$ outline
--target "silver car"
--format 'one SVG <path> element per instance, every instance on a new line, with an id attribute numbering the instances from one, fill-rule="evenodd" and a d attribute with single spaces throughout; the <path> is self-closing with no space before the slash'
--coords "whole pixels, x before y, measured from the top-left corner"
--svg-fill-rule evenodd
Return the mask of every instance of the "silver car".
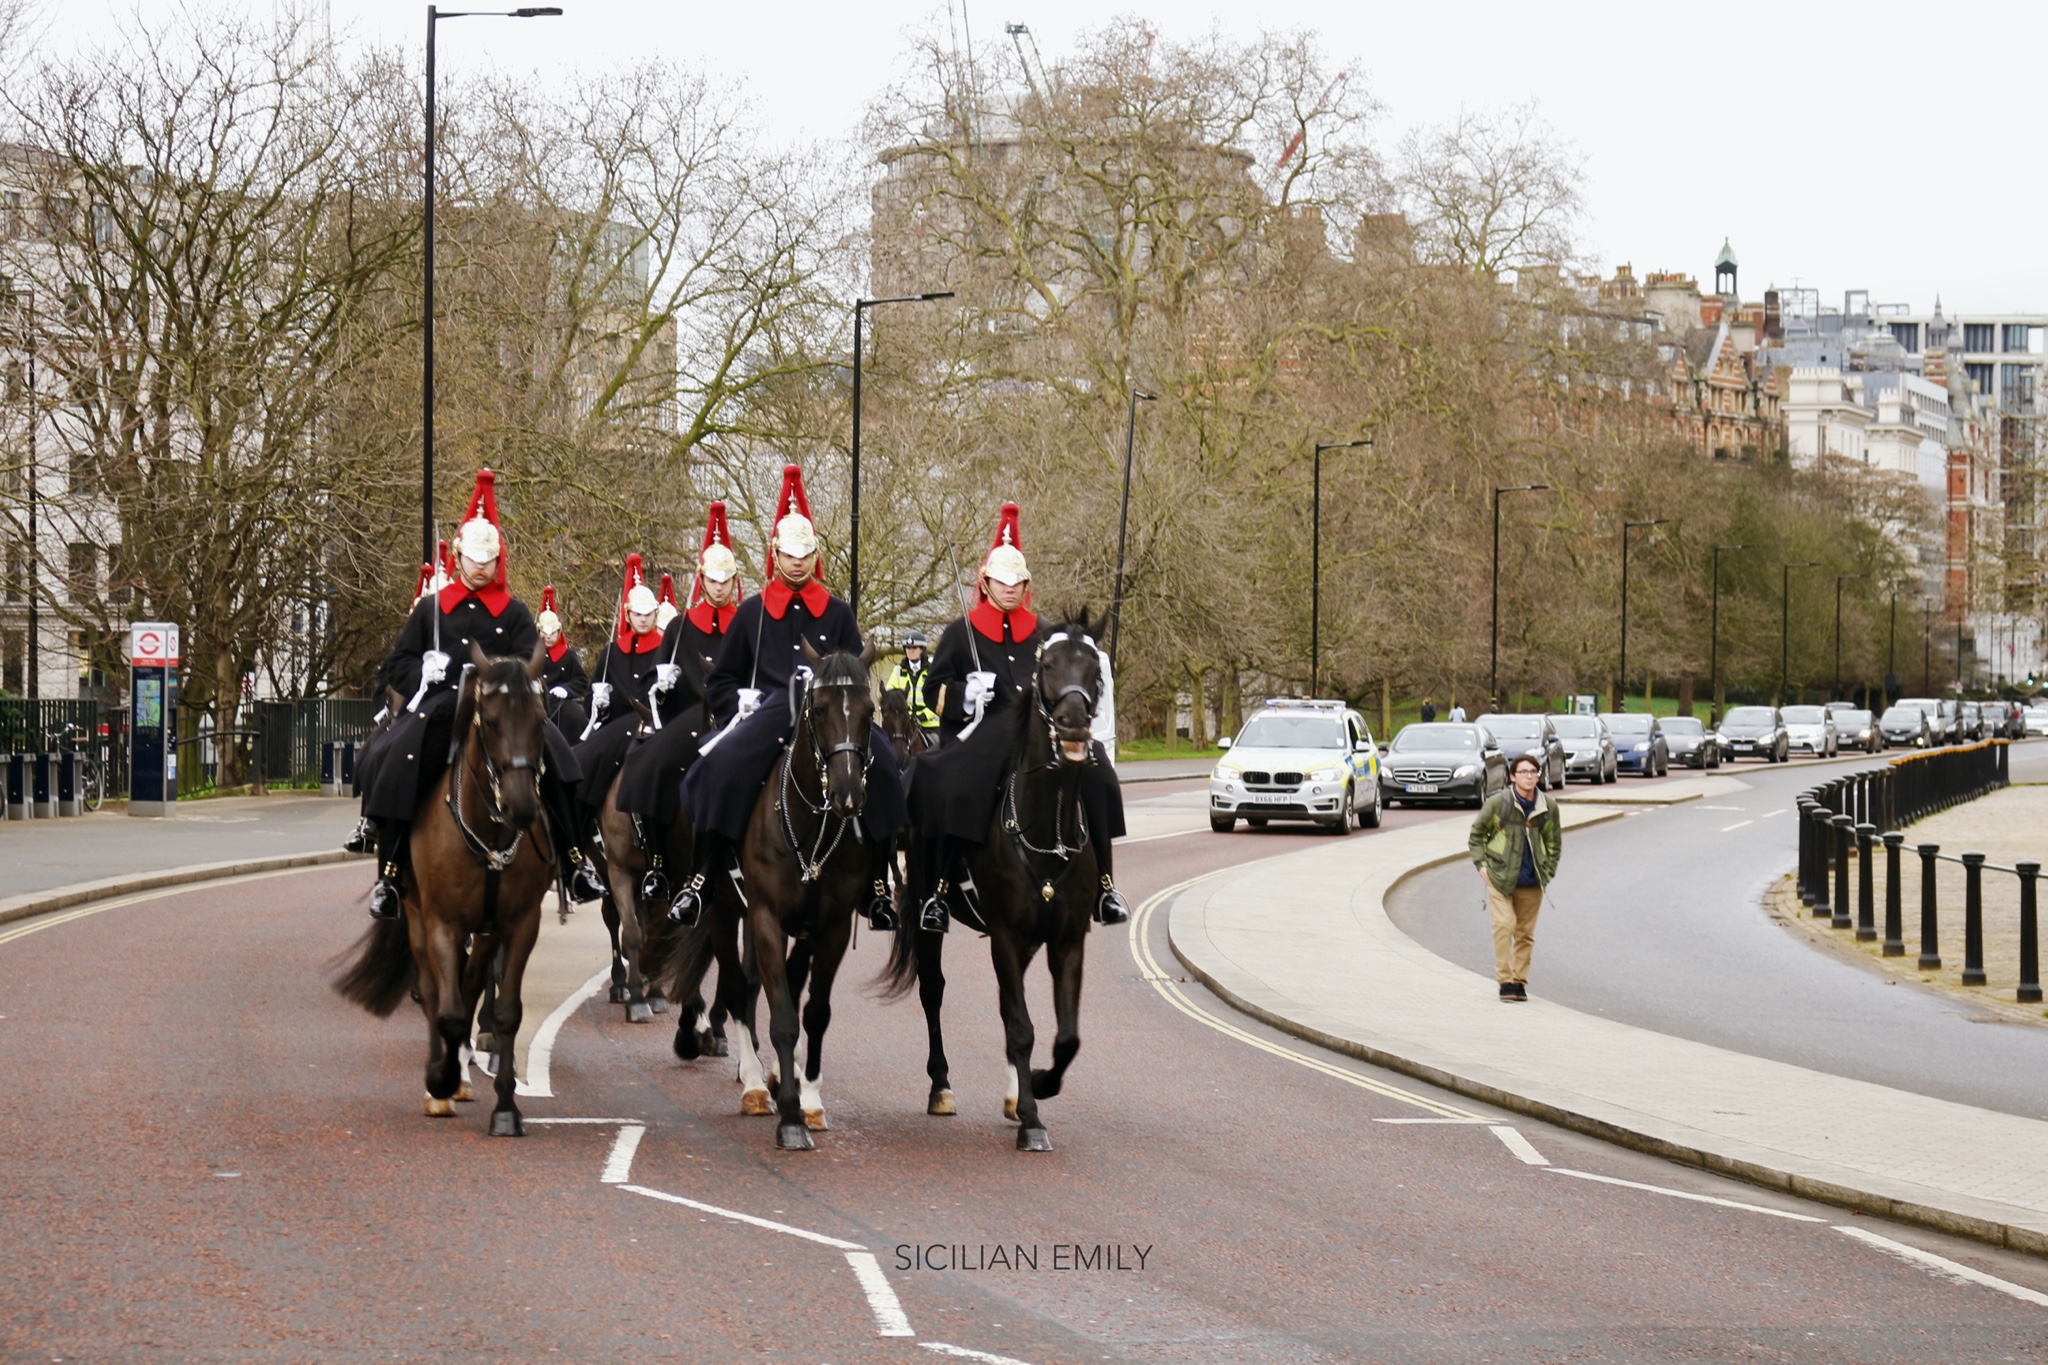
<path id="1" fill-rule="evenodd" d="M 1835 712 L 1821 706 L 1796 705 L 1781 708 L 1781 716 L 1785 729 L 1788 752 L 1806 752 L 1816 757 L 1831 758 L 1838 754 L 1839 738 Z"/>
<path id="2" fill-rule="evenodd" d="M 1604 723 L 1596 716 L 1557 714 L 1550 718 L 1554 732 L 1565 748 L 1565 780 L 1580 779 L 1596 783 L 1614 783 L 1618 781 L 1619 764 L 1616 747 Z"/>

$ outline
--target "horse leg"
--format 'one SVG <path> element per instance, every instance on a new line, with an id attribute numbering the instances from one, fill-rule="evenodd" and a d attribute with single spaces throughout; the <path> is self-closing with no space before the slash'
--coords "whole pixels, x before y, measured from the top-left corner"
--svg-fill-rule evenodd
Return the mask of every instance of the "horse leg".
<path id="1" fill-rule="evenodd" d="M 453 1098 L 460 1103 L 475 1099 L 467 1068 L 478 1053 L 495 1046 L 482 1042 L 489 1034 L 495 979 L 492 965 L 496 959 L 496 940 L 488 935 L 473 936 L 464 963 L 461 987 L 467 1033 L 459 1053 L 457 1090 Z"/>
<path id="2" fill-rule="evenodd" d="M 935 1116 L 954 1116 L 957 1112 L 955 1098 L 950 1088 L 949 1066 L 944 1050 L 941 1010 L 945 989 L 941 958 L 946 935 L 927 932 L 906 922 L 899 926 L 898 933 L 916 933 L 919 998 L 926 1018 L 928 1033 L 928 1052 L 927 1073 L 931 1082 L 927 1112 Z"/>
<path id="3" fill-rule="evenodd" d="M 422 1005 L 429 1023 L 430 1041 L 426 1077 L 425 1113 L 433 1118 L 453 1115 L 453 1098 L 459 1086 L 460 1049 L 469 1039 L 470 1020 L 464 1016 L 463 952 L 457 931 L 444 921 L 434 920 L 426 928 L 427 961 L 420 977 Z"/>
<path id="4" fill-rule="evenodd" d="M 1078 936 L 1048 947 L 1048 966 L 1053 979 L 1056 1032 L 1052 1052 L 1052 1067 L 1031 1072 L 1031 1091 L 1035 1099 L 1053 1098 L 1060 1093 L 1065 1072 L 1079 1050 L 1078 1016 L 1082 985 L 1084 955 L 1083 940 Z"/>
<path id="5" fill-rule="evenodd" d="M 747 921 L 756 957 L 756 966 L 769 1008 L 769 1031 L 777 1062 L 775 1097 L 778 1121 L 777 1147 L 787 1150 L 814 1150 L 816 1146 L 802 1120 L 795 1056 L 800 1024 L 797 1002 L 791 987 L 789 965 L 785 956 L 783 928 L 778 916 L 765 907 L 749 909 Z"/>
<path id="6" fill-rule="evenodd" d="M 663 1014 L 668 1012 L 670 1002 L 661 984 L 646 971 L 646 964 L 663 962 L 668 952 L 671 926 L 667 924 L 664 907 L 657 907 L 640 901 L 642 947 L 640 972 L 647 1006 L 651 1014 Z"/>
<path id="7" fill-rule="evenodd" d="M 651 1023 L 652 1011 L 646 1000 L 642 967 L 646 943 L 637 896 L 637 874 L 615 860 L 610 867 L 616 875 L 608 878 L 608 883 L 616 882 L 607 898 L 607 906 L 617 897 L 615 941 L 618 945 L 614 968 L 614 1000 L 623 984 L 627 1022 L 632 1023 Z"/>
<path id="8" fill-rule="evenodd" d="M 1006 1105 L 1006 1117 L 1014 1115 L 1018 1122 L 1017 1147 L 1023 1151 L 1051 1151 L 1051 1144 L 1037 1113 L 1036 1097 L 1029 1086 L 1019 1086 L 1018 1078 L 1029 1075 L 1035 1037 L 1024 989 L 1024 972 L 1030 958 L 1012 942 L 1010 936 L 999 928 L 991 939 L 992 957 L 998 981 L 1000 1010 L 1005 1026 L 1007 1063 L 1010 1069 L 1010 1088 L 1014 1093 L 1014 1105 Z"/>
<path id="9" fill-rule="evenodd" d="M 495 1074 L 495 1103 L 489 1130 L 491 1137 L 523 1136 L 523 1122 L 516 1103 L 516 1069 L 515 1044 L 523 1017 L 523 974 L 539 932 L 538 899 L 536 895 L 534 912 L 520 919 L 505 938 L 499 961 L 494 1022 L 499 1049 Z"/>
<path id="10" fill-rule="evenodd" d="M 759 1042 L 754 1023 L 759 985 L 739 966 L 735 947 L 733 971 L 726 971 L 722 952 L 718 994 L 726 1007 L 728 1031 L 733 1049 L 737 1054 L 737 1076 L 742 1087 L 741 1114 L 747 1116 L 767 1116 L 773 1112 L 769 1088 L 760 1062 Z"/>
<path id="11" fill-rule="evenodd" d="M 601 913 L 610 938 L 611 950 L 610 970 L 612 981 L 608 997 L 612 1003 L 625 1003 L 630 996 L 626 985 L 627 971 L 622 951 L 621 914 L 612 894 L 608 893 L 600 901 Z"/>
<path id="12" fill-rule="evenodd" d="M 852 926 L 850 917 L 843 920 L 820 940 L 813 940 L 809 963 L 810 993 L 802 1012 L 802 1023 L 807 1043 L 803 1075 L 799 1087 L 800 1105 L 805 1126 L 811 1131 L 829 1130 L 821 1090 L 823 1041 L 831 1020 L 831 993 L 838 968 L 843 962 Z"/>

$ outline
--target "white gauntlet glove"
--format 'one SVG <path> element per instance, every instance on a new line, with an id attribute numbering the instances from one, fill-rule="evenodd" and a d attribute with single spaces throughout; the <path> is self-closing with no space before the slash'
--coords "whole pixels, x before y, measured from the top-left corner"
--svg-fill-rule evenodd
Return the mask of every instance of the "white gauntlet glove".
<path id="1" fill-rule="evenodd" d="M 559 699 L 567 699 L 569 694 L 565 686 L 557 686 L 549 689 L 549 695 Z"/>
<path id="2" fill-rule="evenodd" d="M 423 684 L 432 685 L 444 681 L 451 658 L 447 653 L 437 650 L 428 650 L 421 657 L 421 676 Z"/>
<path id="3" fill-rule="evenodd" d="M 608 710 L 612 692 L 612 685 L 607 682 L 600 681 L 592 684 L 592 700 L 594 713 L 601 713 Z"/>
<path id="4" fill-rule="evenodd" d="M 760 689 L 748 687 L 737 689 L 737 717 L 743 719 L 754 713 L 761 705 L 762 693 Z"/>
<path id="5" fill-rule="evenodd" d="M 680 666 L 672 663 L 665 663 L 656 666 L 656 680 L 653 690 L 659 694 L 668 692 L 680 678 Z"/>
<path id="6" fill-rule="evenodd" d="M 993 693 L 996 681 L 996 674 L 989 671 L 976 671 L 968 674 L 964 680 L 963 705 L 968 716 L 979 717 Z"/>

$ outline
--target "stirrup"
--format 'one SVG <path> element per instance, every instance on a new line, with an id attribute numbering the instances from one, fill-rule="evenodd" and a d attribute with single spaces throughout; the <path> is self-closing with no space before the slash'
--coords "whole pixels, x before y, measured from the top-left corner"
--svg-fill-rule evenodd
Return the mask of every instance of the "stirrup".
<path id="1" fill-rule="evenodd" d="M 640 899 L 647 904 L 658 904 L 671 898 L 670 884 L 664 870 L 661 855 L 654 854 L 640 885 Z"/>
<path id="2" fill-rule="evenodd" d="M 601 900 L 606 895 L 606 887 L 589 861 L 583 858 L 578 851 L 572 849 L 569 854 L 572 865 L 569 887 L 571 899 L 579 903 Z"/>
<path id="3" fill-rule="evenodd" d="M 1126 923 L 1130 917 L 1130 909 L 1127 901 L 1108 876 L 1101 878 L 1103 889 L 1096 905 L 1094 918 L 1105 926 Z"/>
<path id="4" fill-rule="evenodd" d="M 889 932 L 898 928 L 893 902 L 886 879 L 877 879 L 873 884 L 874 893 L 867 910 L 867 918 L 871 928 L 878 932 Z"/>
<path id="5" fill-rule="evenodd" d="M 375 920 L 395 920 L 403 917 L 402 899 L 397 884 L 398 869 L 388 864 L 372 888 L 369 901 L 369 914 Z"/>
<path id="6" fill-rule="evenodd" d="M 951 916 L 946 903 L 946 883 L 942 878 L 933 894 L 922 904 L 920 912 L 920 927 L 927 932 L 943 934 L 947 931 Z"/>
<path id="7" fill-rule="evenodd" d="M 367 816 L 359 818 L 358 822 L 342 846 L 345 852 L 357 854 L 369 852 L 374 847 L 375 835 L 375 826 Z"/>
<path id="8" fill-rule="evenodd" d="M 677 893 L 670 904 L 667 915 L 668 922 L 684 928 L 694 928 L 701 918 L 703 907 L 702 891 L 705 880 L 704 874 L 699 873 L 692 876 Z"/>

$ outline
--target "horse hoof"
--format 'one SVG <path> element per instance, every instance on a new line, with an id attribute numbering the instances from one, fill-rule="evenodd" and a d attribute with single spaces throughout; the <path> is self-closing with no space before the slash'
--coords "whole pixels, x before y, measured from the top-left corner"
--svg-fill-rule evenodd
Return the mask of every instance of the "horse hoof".
<path id="1" fill-rule="evenodd" d="M 452 1117 L 454 1113 L 453 1102 L 448 1099 L 438 1099 L 428 1094 L 425 1100 L 424 1109 L 425 1115 L 429 1117 Z"/>
<path id="2" fill-rule="evenodd" d="M 669 1003 L 665 995 L 660 990 L 650 990 L 646 997 L 649 1008 L 654 1014 L 663 1014 L 668 1011 Z"/>
<path id="3" fill-rule="evenodd" d="M 814 1132 L 820 1132 L 829 1131 L 829 1124 L 824 1109 L 807 1109 L 803 1111 L 804 1123 L 807 1129 Z"/>
<path id="4" fill-rule="evenodd" d="M 958 1115 L 954 1096 L 950 1089 L 940 1089 L 933 1092 L 928 1102 L 928 1114 L 934 1116 L 953 1116 Z"/>
<path id="5" fill-rule="evenodd" d="M 609 989 L 609 999 L 611 1003 L 627 1003 L 630 999 L 630 990 L 622 983 L 614 983 Z"/>
<path id="6" fill-rule="evenodd" d="M 475 1097 L 472 1087 L 468 1081 L 464 1079 L 451 1099 L 458 1102 L 468 1102 L 473 1101 Z"/>
<path id="7" fill-rule="evenodd" d="M 524 1137 L 522 1117 L 517 1110 L 499 1110 L 492 1114 L 489 1133 L 494 1137 Z"/>
<path id="8" fill-rule="evenodd" d="M 486 1031 L 477 1034 L 473 1050 L 474 1054 L 479 1058 L 490 1056 L 496 1052 L 497 1048 L 496 1034 Z"/>
<path id="9" fill-rule="evenodd" d="M 743 1095 L 741 1101 L 741 1112 L 743 1116 L 768 1116 L 774 1113 L 774 1107 L 768 1090 L 748 1090 Z"/>
<path id="10" fill-rule="evenodd" d="M 1003 1106 L 1003 1117 L 1007 1120 L 1015 1121 L 1019 1118 L 1017 1105 L 1019 1101 L 1014 1097 L 1006 1097 Z"/>
<path id="11" fill-rule="evenodd" d="M 1017 1149 L 1026 1152 L 1051 1152 L 1053 1148 L 1047 1131 L 1041 1127 L 1020 1127 L 1017 1138 Z"/>
<path id="12" fill-rule="evenodd" d="M 813 1151 L 816 1145 L 804 1124 L 784 1122 L 777 1127 L 777 1147 L 782 1150 L 799 1151 Z"/>
<path id="13" fill-rule="evenodd" d="M 718 1036 L 713 1041 L 710 1048 L 710 1055 L 721 1058 L 729 1056 L 730 1050 L 728 1039 L 722 1036 Z"/>
<path id="14" fill-rule="evenodd" d="M 654 1012 L 646 1001 L 639 1002 L 628 1002 L 626 1010 L 626 1018 L 629 1023 L 642 1024 L 651 1022 Z"/>
<path id="15" fill-rule="evenodd" d="M 679 1029 L 674 1036 L 672 1047 L 675 1055 L 682 1061 L 693 1061 L 704 1055 L 705 1050 L 701 1036 L 687 1029 Z"/>

